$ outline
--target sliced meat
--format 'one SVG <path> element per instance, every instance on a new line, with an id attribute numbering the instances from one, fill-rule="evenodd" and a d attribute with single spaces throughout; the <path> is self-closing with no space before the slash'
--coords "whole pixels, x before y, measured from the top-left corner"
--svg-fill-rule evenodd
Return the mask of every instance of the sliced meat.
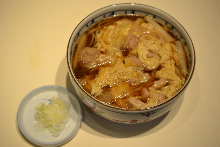
<path id="1" fill-rule="evenodd" d="M 137 47 L 138 43 L 137 38 L 134 36 L 132 36 L 132 37 L 128 44 L 128 48 L 133 49 L 135 49 Z"/>
<path id="2" fill-rule="evenodd" d="M 145 87 L 144 86 L 141 90 L 141 101 L 147 102 L 147 98 L 148 99 L 150 95 L 148 89 Z"/>
<path id="3" fill-rule="evenodd" d="M 80 54 L 80 59 L 83 63 L 85 66 L 90 67 L 90 68 L 95 66 L 98 58 L 100 56 L 101 52 L 99 49 L 95 48 L 86 47 L 83 49 L 82 50 Z"/>
<path id="4" fill-rule="evenodd" d="M 130 98 L 129 98 L 127 103 L 129 108 L 136 109 L 140 109 L 149 107 L 148 106 L 148 104 L 143 102 L 137 97 L 132 97 Z"/>
<path id="5" fill-rule="evenodd" d="M 153 86 L 151 87 L 157 89 L 161 89 L 161 88 L 169 83 L 169 81 L 165 79 L 161 79 L 159 80 L 154 82 Z"/>
<path id="6" fill-rule="evenodd" d="M 163 95 L 158 93 L 157 96 L 158 99 L 156 101 L 160 103 L 161 102 L 163 102 L 167 100 L 167 97 Z"/>
<path id="7" fill-rule="evenodd" d="M 136 63 L 136 67 L 137 66 L 143 67 L 144 66 L 142 62 L 135 56 L 128 56 L 127 58 L 133 62 L 135 65 Z"/>

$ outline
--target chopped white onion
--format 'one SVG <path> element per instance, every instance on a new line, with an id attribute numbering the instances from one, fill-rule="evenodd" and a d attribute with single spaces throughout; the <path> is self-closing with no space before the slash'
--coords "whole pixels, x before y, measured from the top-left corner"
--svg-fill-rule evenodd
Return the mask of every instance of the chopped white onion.
<path id="1" fill-rule="evenodd" d="M 140 23 L 141 23 L 142 19 L 140 18 L 138 18 L 133 24 L 127 36 L 126 40 L 124 44 L 124 47 L 122 48 L 126 48 L 129 42 L 130 41 L 133 34 Z"/>
<path id="2" fill-rule="evenodd" d="M 45 103 L 41 103 L 37 105 L 35 114 L 34 115 L 35 119 L 38 121 L 35 125 L 34 128 L 36 132 L 40 132 L 46 130 L 44 129 L 48 129 L 52 134 L 52 135 L 56 137 L 59 136 L 60 132 L 64 129 L 66 124 L 69 120 L 69 103 L 65 102 L 59 98 L 52 97 L 54 98 L 49 99 L 50 102 L 47 106 Z"/>
<path id="3" fill-rule="evenodd" d="M 186 62 L 187 64 L 186 60 L 186 56 L 182 45 L 181 41 L 176 41 L 175 46 L 176 44 L 179 59 L 181 68 L 184 75 L 187 75 L 188 71 L 187 66 Z"/>
<path id="4" fill-rule="evenodd" d="M 155 29 L 164 37 L 166 41 L 171 42 L 169 41 L 173 41 L 173 37 L 168 33 L 167 32 L 167 31 L 163 29 L 160 25 L 149 16 L 146 16 L 145 19 L 148 23 L 152 24 Z"/>

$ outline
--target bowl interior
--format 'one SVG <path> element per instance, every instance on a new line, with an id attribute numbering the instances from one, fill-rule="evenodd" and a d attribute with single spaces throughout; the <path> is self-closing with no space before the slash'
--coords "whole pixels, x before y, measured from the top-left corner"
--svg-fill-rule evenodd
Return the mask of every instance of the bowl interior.
<path id="1" fill-rule="evenodd" d="M 183 86 L 176 95 L 175 95 L 170 99 L 164 102 L 166 102 L 166 103 L 171 101 L 181 93 L 186 88 L 190 81 L 194 71 L 195 65 L 195 53 L 193 44 L 190 37 L 182 25 L 170 15 L 156 8 L 149 6 L 140 4 L 136 4 L 132 3 L 128 4 L 124 4 L 118 4 L 105 7 L 98 10 L 92 13 L 82 20 L 78 25 L 73 32 L 69 41 L 67 55 L 67 61 L 70 74 L 71 78 L 83 89 L 79 84 L 75 78 L 71 63 L 72 63 L 72 59 L 75 49 L 75 45 L 78 38 L 92 25 L 107 18 L 111 17 L 128 15 L 141 16 L 145 16 L 149 15 L 155 19 L 155 20 L 163 25 L 165 25 L 171 30 L 175 33 L 182 42 L 185 47 L 187 53 L 190 61 L 189 74 Z M 159 107 L 165 103 L 161 103 L 152 108 Z M 89 94 L 85 91 L 85 93 Z"/>

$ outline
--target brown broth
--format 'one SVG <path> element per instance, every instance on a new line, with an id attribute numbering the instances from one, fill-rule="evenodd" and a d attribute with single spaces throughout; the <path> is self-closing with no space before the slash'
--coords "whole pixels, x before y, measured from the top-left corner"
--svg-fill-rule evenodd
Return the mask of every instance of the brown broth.
<path id="1" fill-rule="evenodd" d="M 115 107 L 126 108 L 128 109 L 127 103 L 127 99 L 132 96 L 136 96 L 140 95 L 140 91 L 142 87 L 149 87 L 153 85 L 154 81 L 158 80 L 155 76 L 156 71 L 160 70 L 163 66 L 161 64 L 157 69 L 153 70 L 144 69 L 143 72 L 146 73 L 150 73 L 148 74 L 152 77 L 151 78 L 150 80 L 144 83 L 142 83 L 138 85 L 133 85 L 131 84 L 129 85 L 131 90 L 129 93 L 129 96 L 126 96 L 122 98 L 119 98 L 115 99 L 112 95 L 110 91 L 111 91 L 111 87 L 107 86 L 102 88 L 103 92 L 104 93 L 100 95 L 95 98 L 99 100 L 106 104 L 111 105 Z M 109 18 L 101 22 L 97 23 L 88 29 L 88 31 L 84 34 L 87 34 L 87 41 L 85 47 L 92 47 L 95 45 L 96 41 L 94 41 L 93 34 L 94 32 L 99 30 L 108 25 L 114 24 L 115 22 L 125 18 L 133 21 L 137 19 L 137 17 L 137 16 L 118 16 L 120 17 L 117 17 Z M 78 61 L 76 68 L 74 70 L 75 75 L 77 79 L 81 79 L 86 77 L 90 80 L 92 80 L 96 77 L 99 72 L 99 68 L 98 67 L 94 68 L 89 68 L 85 67 L 82 61 Z M 89 83 L 89 81 L 82 85 L 87 92 L 91 94 L 91 86 L 87 83 Z M 130 52 L 130 49 L 121 49 L 121 53 L 122 52 L 124 57 L 128 56 Z M 179 40 L 166 26 L 162 26 L 176 39 L 174 40 Z M 142 101 L 146 103 L 146 99 Z M 139 18 L 143 18 L 139 16 L 138 17 Z M 75 55 L 74 58 L 76 58 Z"/>

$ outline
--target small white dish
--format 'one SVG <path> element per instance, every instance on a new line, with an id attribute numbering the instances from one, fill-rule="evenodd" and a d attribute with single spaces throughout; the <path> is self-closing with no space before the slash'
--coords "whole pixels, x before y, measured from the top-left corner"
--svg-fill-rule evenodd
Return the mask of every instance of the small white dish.
<path id="1" fill-rule="evenodd" d="M 50 85 L 46 86 L 40 87 L 32 91 L 24 97 L 18 109 L 17 115 L 17 119 L 18 127 L 20 131 L 24 136 L 27 139 L 34 144 L 41 146 L 58 146 L 66 143 L 72 139 L 76 134 L 81 126 L 82 120 L 82 111 L 81 106 L 78 100 L 75 95 L 73 95 L 70 91 L 63 87 L 53 85 Z M 69 115 L 70 113 L 70 118 L 65 127 L 58 137 L 54 137 L 48 130 L 44 130 L 43 132 L 35 132 L 34 127 L 34 126 L 37 122 L 34 117 L 34 114 L 36 106 L 41 102 L 47 102 L 47 99 L 54 97 L 54 96 L 62 99 L 70 104 Z"/>

